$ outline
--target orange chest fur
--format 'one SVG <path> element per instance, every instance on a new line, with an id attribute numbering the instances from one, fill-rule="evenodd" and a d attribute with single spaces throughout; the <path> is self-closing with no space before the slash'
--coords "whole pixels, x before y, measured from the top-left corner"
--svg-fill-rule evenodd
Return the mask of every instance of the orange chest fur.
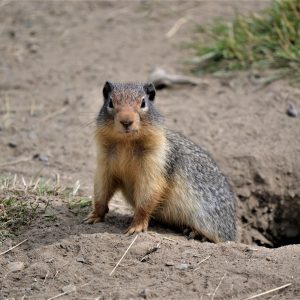
<path id="1" fill-rule="evenodd" d="M 99 157 L 100 159 L 99 163 L 104 172 L 105 176 L 112 176 L 121 180 L 124 182 L 135 181 L 135 178 L 145 172 L 145 167 L 147 163 L 148 158 L 150 154 L 144 149 L 140 145 L 130 144 L 131 143 L 126 144 L 120 144 L 110 145 L 106 147 L 102 147 Z"/>

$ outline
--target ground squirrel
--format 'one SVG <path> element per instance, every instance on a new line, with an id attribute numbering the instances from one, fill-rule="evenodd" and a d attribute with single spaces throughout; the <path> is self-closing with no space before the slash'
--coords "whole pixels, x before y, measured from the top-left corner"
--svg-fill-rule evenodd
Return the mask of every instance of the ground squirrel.
<path id="1" fill-rule="evenodd" d="M 104 103 L 97 117 L 96 141 L 97 145 L 97 166 L 94 183 L 94 191 L 93 210 L 85 220 L 86 224 L 104 221 L 104 217 L 108 210 L 108 203 L 117 190 L 121 190 L 125 198 L 134 209 L 134 215 L 132 223 L 126 232 L 130 234 L 146 231 L 151 217 L 161 222 L 191 229 L 191 237 L 200 234 L 214 242 L 235 240 L 236 235 L 235 212 L 235 197 L 227 180 L 214 161 L 205 151 L 182 135 L 168 129 L 164 126 L 163 119 L 154 106 L 155 90 L 153 84 L 118 83 L 106 82 L 103 89 Z"/>

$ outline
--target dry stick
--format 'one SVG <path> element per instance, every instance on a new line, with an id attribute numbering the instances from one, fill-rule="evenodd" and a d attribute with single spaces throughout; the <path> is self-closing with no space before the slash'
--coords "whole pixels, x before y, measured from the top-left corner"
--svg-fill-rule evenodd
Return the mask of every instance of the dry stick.
<path id="1" fill-rule="evenodd" d="M 187 19 L 185 18 L 180 18 L 172 27 L 166 34 L 166 37 L 169 38 L 170 38 L 175 35 L 182 25 L 186 23 L 187 21 Z"/>
<path id="2" fill-rule="evenodd" d="M 288 284 L 283 285 L 279 287 L 269 290 L 253 296 L 243 299 L 246 300 L 254 299 L 267 294 L 287 287 L 291 285 L 292 285 L 292 283 L 288 283 Z"/>
<path id="3" fill-rule="evenodd" d="M 147 257 L 151 256 L 149 255 L 157 251 L 160 247 L 160 243 L 157 243 L 157 245 L 149 249 L 146 253 L 140 260 L 141 262 L 145 261 Z"/>
<path id="4" fill-rule="evenodd" d="M 197 265 L 197 267 L 193 270 L 195 271 L 199 269 L 201 267 L 199 265 L 206 261 L 207 260 L 212 256 L 210 255 L 200 261 Z"/>
<path id="5" fill-rule="evenodd" d="M 1 253 L 0 252 L 0 256 L 7 253 L 8 252 L 19 246 L 28 240 L 29 239 L 26 239 L 16 245 Z"/>
<path id="6" fill-rule="evenodd" d="M 214 292 L 212 296 L 212 300 L 214 300 L 215 295 L 218 289 L 226 275 L 226 274 L 225 272 L 219 283 Z"/>
<path id="7" fill-rule="evenodd" d="M 54 112 L 47 115 L 43 118 L 40 120 L 45 121 L 46 121 L 60 114 L 63 114 L 68 108 L 69 107 L 64 107 Z"/>
<path id="8" fill-rule="evenodd" d="M 47 270 L 47 272 L 45 276 L 45 278 L 42 284 L 44 285 L 49 274 L 49 270 Z"/>
<path id="9" fill-rule="evenodd" d="M 162 237 L 163 239 L 173 242 L 177 243 L 178 241 L 175 240 L 170 238 L 164 237 Z"/>
<path id="10" fill-rule="evenodd" d="M 26 158 L 21 158 L 13 161 L 0 164 L 0 167 L 5 167 L 7 166 L 16 164 L 29 161 L 33 158 L 31 157 L 24 157 Z"/>
<path id="11" fill-rule="evenodd" d="M 125 256 L 137 238 L 138 236 L 137 234 L 125 252 L 121 258 L 111 272 L 110 272 L 109 276 L 111 276 L 114 272 Z"/>
<path id="12" fill-rule="evenodd" d="M 179 242 L 175 240 L 167 237 L 161 237 L 161 236 L 160 234 L 152 232 L 146 232 L 150 235 L 156 237 L 160 237 L 163 239 L 176 243 Z"/>

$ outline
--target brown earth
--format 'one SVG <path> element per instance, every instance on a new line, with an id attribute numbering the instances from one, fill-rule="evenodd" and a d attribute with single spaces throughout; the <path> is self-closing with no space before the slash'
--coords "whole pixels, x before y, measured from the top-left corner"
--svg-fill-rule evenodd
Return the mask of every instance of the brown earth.
<path id="1" fill-rule="evenodd" d="M 60 299 L 130 299 L 144 298 L 189 299 L 242 299 L 290 283 L 289 287 L 269 294 L 259 299 L 300 299 L 300 248 L 297 244 L 271 249 L 256 245 L 272 246 L 299 243 L 300 182 L 300 118 L 287 117 L 286 110 L 289 101 L 300 109 L 300 91 L 280 80 L 265 87 L 257 74 L 249 73 L 218 79 L 206 77 L 207 87 L 182 87 L 158 92 L 157 105 L 166 118 L 169 127 L 181 131 L 210 152 L 230 179 L 238 196 L 239 242 L 218 244 L 188 240 L 179 233 L 153 224 L 148 233 L 140 234 L 127 255 L 112 276 L 108 275 L 134 238 L 121 234 L 130 223 L 131 211 L 119 196 L 115 198 L 105 223 L 88 226 L 80 224 L 81 218 L 70 212 L 64 201 L 54 197 L 51 202 L 51 208 L 58 218 L 52 222 L 39 218 L 16 239 L 7 239 L 2 243 L 0 252 L 26 238 L 26 242 L 10 252 L 0 256 L 1 273 L 0 299 L 48 299 L 65 291 L 68 285 L 76 285 L 76 290 L 60 297 Z M 195 23 L 206 24 L 218 18 L 230 19 L 236 10 L 246 13 L 264 8 L 269 2 L 257 1 L 209 1 L 205 2 L 145 1 L 127 2 L 81 1 L 0 1 L 0 176 L 21 175 L 28 181 L 33 175 L 54 178 L 58 173 L 63 184 L 72 186 L 79 180 L 82 194 L 91 196 L 95 153 L 93 142 L 94 119 L 101 104 L 101 89 L 105 80 L 124 81 L 145 81 L 154 65 L 176 72 L 183 72 L 182 62 L 191 57 L 191 50 L 183 46 L 195 37 Z M 166 34 L 181 17 L 189 19 L 171 39 L 166 38 Z M 11 272 L 11 262 L 21 262 L 21 271 Z M 144 255 L 159 243 L 159 249 L 141 261 Z M 198 268 L 197 264 L 208 257 Z"/>

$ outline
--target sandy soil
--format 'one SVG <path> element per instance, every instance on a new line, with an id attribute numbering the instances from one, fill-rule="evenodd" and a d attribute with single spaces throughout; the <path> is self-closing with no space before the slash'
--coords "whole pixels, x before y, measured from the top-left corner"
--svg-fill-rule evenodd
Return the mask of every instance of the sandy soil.
<path id="1" fill-rule="evenodd" d="M 70 212 L 64 201 L 54 198 L 51 204 L 57 219 L 51 223 L 39 218 L 17 238 L 4 240 L 0 252 L 26 238 L 27 242 L 7 254 L 0 256 L 0 299 L 48 299 L 75 287 L 77 288 L 59 299 L 161 299 L 242 299 L 290 283 L 288 287 L 259 299 L 300 299 L 300 249 L 299 244 L 300 182 L 300 119 L 287 116 L 286 111 L 289 101 L 300 109 L 300 91 L 282 80 L 263 87 L 257 75 L 248 72 L 223 79 L 206 78 L 207 87 L 184 87 L 158 92 L 157 105 L 166 118 L 168 126 L 182 132 L 209 151 L 227 175 L 238 197 L 239 240 L 235 243 L 216 244 L 188 240 L 180 233 L 154 224 L 148 233 L 139 235 L 129 252 L 112 276 L 108 275 L 133 239 L 122 234 L 130 222 L 131 211 L 119 196 L 115 198 L 105 224 L 80 225 L 81 218 Z M 206 24 L 219 17 L 230 19 L 236 10 L 243 12 L 256 11 L 268 4 L 262 1 L 241 2 L 237 1 L 178 2 L 148 1 L 125 2 L 85 1 L 0 1 L 0 175 L 21 174 L 28 180 L 35 175 L 53 178 L 59 173 L 63 184 L 71 186 L 79 179 L 82 194 L 91 195 L 95 153 L 93 142 L 94 119 L 100 107 L 102 85 L 108 79 L 116 81 L 145 81 L 153 67 L 157 65 L 170 71 L 183 72 L 182 62 L 191 57 L 191 50 L 183 46 L 195 37 L 195 23 Z M 189 19 L 171 39 L 166 38 L 166 34 L 182 16 Z M 21 262 L 22 270 L 10 273 L 12 262 Z M 143 259 L 149 249 L 159 244 L 159 249 Z M 273 249 L 264 248 L 285 244 L 296 244 Z"/>

